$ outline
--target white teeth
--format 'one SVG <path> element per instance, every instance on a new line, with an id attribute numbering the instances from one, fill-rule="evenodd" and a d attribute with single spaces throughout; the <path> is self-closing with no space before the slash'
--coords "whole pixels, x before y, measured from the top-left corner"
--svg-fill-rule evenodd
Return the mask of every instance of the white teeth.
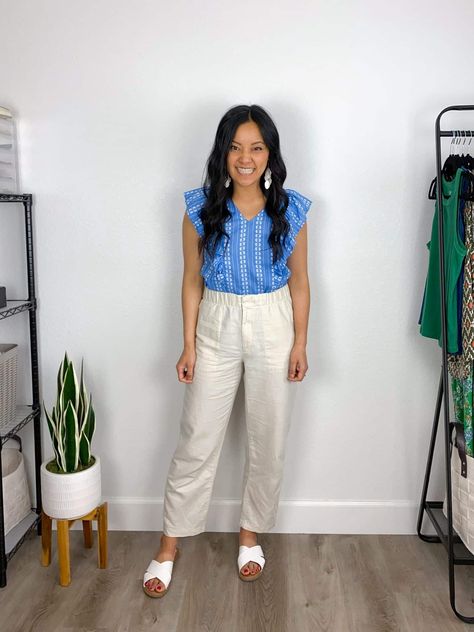
<path id="1" fill-rule="evenodd" d="M 255 169 L 250 168 L 244 169 L 242 168 L 238 168 L 239 173 L 245 174 L 249 174 L 253 172 L 254 170 Z"/>

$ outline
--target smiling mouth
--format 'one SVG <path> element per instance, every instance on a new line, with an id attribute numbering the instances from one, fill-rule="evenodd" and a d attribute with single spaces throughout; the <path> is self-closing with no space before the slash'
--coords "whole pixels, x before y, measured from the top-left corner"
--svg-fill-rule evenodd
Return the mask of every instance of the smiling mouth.
<path id="1" fill-rule="evenodd" d="M 255 170 L 254 168 L 241 168 L 237 167 L 237 171 L 242 175 L 248 175 L 252 174 Z"/>

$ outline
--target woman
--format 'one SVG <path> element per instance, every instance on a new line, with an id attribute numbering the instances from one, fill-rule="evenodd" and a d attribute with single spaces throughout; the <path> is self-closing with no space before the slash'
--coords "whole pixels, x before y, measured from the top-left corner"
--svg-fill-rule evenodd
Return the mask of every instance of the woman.
<path id="1" fill-rule="evenodd" d="M 257 544 L 257 533 L 269 531 L 275 524 L 283 470 L 285 446 L 297 384 L 302 381 L 308 369 L 306 349 L 310 294 L 307 272 L 307 243 L 306 214 L 312 202 L 292 189 L 283 189 L 286 170 L 280 151 L 278 131 L 268 113 L 258 105 L 232 107 L 219 122 L 213 149 L 208 160 L 205 186 L 185 192 L 186 210 L 183 221 L 184 272 L 182 290 L 184 349 L 176 366 L 179 381 L 186 384 L 179 440 L 169 468 L 164 497 L 164 526 L 159 551 L 144 575 L 143 588 L 147 595 L 160 598 L 167 592 L 175 559 L 179 552 L 177 539 L 203 532 L 219 457 L 239 382 L 244 374 L 247 444 L 240 523 L 238 567 L 240 578 L 247 581 L 260 577 L 265 561 L 261 546 Z"/>

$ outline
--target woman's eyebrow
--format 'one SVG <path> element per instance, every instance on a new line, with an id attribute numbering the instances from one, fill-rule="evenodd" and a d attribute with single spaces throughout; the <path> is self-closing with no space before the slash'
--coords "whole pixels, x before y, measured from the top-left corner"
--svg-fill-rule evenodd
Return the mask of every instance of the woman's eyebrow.
<path id="1" fill-rule="evenodd" d="M 264 141 L 256 141 L 250 144 L 253 144 L 251 145 L 255 144 L 262 143 L 263 145 Z M 233 140 L 235 141 L 231 141 L 234 142 L 235 144 L 239 144 L 239 145 L 242 143 L 238 143 L 240 142 Z"/>

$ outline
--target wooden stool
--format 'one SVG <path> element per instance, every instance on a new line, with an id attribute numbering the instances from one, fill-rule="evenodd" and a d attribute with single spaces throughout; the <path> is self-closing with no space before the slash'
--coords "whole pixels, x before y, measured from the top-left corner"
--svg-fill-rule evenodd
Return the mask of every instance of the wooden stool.
<path id="1" fill-rule="evenodd" d="M 93 540 L 92 520 L 97 520 L 98 524 L 98 567 L 102 569 L 107 568 L 107 502 L 104 502 L 89 513 L 83 516 L 73 520 L 69 520 L 55 519 L 57 523 L 58 558 L 59 564 L 59 582 L 61 586 L 67 586 L 71 583 L 70 564 L 69 531 L 70 526 L 77 520 L 82 520 L 84 539 L 84 544 L 86 548 L 92 548 Z M 49 566 L 51 562 L 51 544 L 52 522 L 53 518 L 49 517 L 43 510 L 41 518 L 42 524 L 42 547 L 41 564 L 44 566 Z"/>

